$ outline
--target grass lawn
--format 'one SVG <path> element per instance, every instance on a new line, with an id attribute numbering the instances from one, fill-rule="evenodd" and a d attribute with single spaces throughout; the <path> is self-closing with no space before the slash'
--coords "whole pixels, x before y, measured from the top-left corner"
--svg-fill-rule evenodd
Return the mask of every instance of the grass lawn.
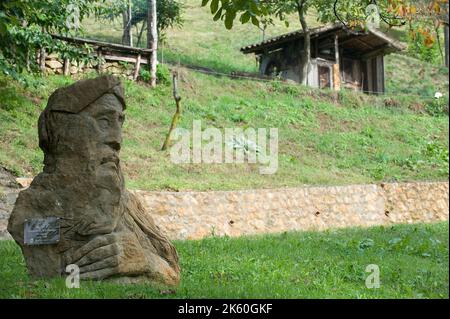
<path id="1" fill-rule="evenodd" d="M 145 285 L 124 286 L 95 282 L 81 282 L 81 289 L 66 289 L 63 279 L 33 281 L 28 277 L 19 247 L 12 241 L 0 241 L 0 298 L 449 298 L 449 233 L 448 222 L 433 224 L 401 225 L 363 229 L 357 228 L 318 232 L 301 232 L 238 238 L 209 238 L 198 241 L 175 241 L 180 257 L 182 272 L 182 283 L 174 294 L 164 294 Z M 369 274 L 365 270 L 368 264 L 377 264 L 380 271 L 380 289 L 367 289 L 364 282 Z"/>

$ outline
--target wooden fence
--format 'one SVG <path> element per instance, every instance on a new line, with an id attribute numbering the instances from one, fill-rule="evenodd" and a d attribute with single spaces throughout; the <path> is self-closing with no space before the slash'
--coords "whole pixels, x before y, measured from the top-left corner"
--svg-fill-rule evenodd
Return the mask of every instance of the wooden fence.
<path id="1" fill-rule="evenodd" d="M 99 58 L 98 60 L 97 71 L 102 74 L 103 70 L 103 62 L 121 62 L 134 63 L 133 80 L 138 78 L 141 65 L 147 65 L 153 50 L 122 45 L 87 39 L 67 37 L 58 35 L 52 35 L 53 38 L 78 46 L 82 46 L 87 45 L 93 49 L 93 54 Z M 63 62 L 63 75 L 69 75 L 70 60 L 66 59 Z M 45 52 L 43 49 L 40 54 L 40 59 L 41 69 L 45 69 Z"/>

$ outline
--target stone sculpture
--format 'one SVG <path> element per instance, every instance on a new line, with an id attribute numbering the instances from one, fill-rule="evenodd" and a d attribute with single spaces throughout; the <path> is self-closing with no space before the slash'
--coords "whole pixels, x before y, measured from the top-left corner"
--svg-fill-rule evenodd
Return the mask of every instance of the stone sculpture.
<path id="1" fill-rule="evenodd" d="M 124 121 L 125 102 L 123 88 L 119 80 L 112 76 L 102 76 L 97 78 L 79 81 L 67 87 L 56 90 L 50 97 L 47 106 L 39 118 L 39 145 L 44 153 L 44 171 L 35 177 L 29 188 L 20 193 L 8 223 L 8 231 L 21 247 L 30 274 L 37 277 L 51 277 L 65 274 L 66 265 L 75 264 L 80 268 L 80 279 L 112 279 L 122 283 L 147 282 L 176 286 L 180 278 L 177 252 L 174 247 L 161 232 L 136 196 L 125 189 L 119 157 L 122 139 L 121 128 Z"/>

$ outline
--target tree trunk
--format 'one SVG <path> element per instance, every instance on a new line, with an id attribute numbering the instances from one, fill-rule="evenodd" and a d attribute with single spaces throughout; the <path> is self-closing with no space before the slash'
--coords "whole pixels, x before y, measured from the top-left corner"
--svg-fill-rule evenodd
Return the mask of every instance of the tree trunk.
<path id="1" fill-rule="evenodd" d="M 142 23 L 141 29 L 140 30 L 138 34 L 137 42 L 136 46 L 139 47 L 140 45 L 141 40 L 142 36 L 144 30 L 146 25 L 146 21 L 144 20 Z"/>
<path id="2" fill-rule="evenodd" d="M 445 65 L 448 69 L 449 65 L 449 5 L 448 0 L 447 3 L 445 5 L 445 10 L 444 12 L 446 13 L 444 19 L 444 43 L 445 61 Z"/>
<path id="3" fill-rule="evenodd" d="M 304 35 L 303 51 L 301 56 L 300 65 L 300 84 L 308 85 L 307 80 L 310 67 L 311 51 L 310 31 L 305 18 L 305 0 L 301 0 L 297 2 L 297 6 L 300 24 L 301 24 Z"/>
<path id="4" fill-rule="evenodd" d="M 441 55 L 442 63 L 443 64 L 445 65 L 445 56 L 442 50 L 441 40 L 440 38 L 439 31 L 440 33 L 439 27 L 435 29 L 437 42 L 438 47 L 440 55 Z"/>
<path id="5" fill-rule="evenodd" d="M 445 55 L 445 66 L 448 67 L 449 67 L 449 27 L 448 25 L 444 25 L 444 37 Z"/>
<path id="6" fill-rule="evenodd" d="M 341 82 L 340 75 L 340 64 L 339 45 L 339 41 L 338 34 L 335 34 L 334 39 L 335 62 L 333 66 L 333 87 L 335 91 L 339 91 L 340 89 Z"/>
<path id="7" fill-rule="evenodd" d="M 131 7 L 131 0 L 129 0 L 128 3 L 127 9 L 122 13 L 123 21 L 123 27 L 122 44 L 125 45 L 131 46 L 133 45 L 132 36 L 132 29 L 131 20 L 132 16 Z"/>
<path id="8" fill-rule="evenodd" d="M 155 88 L 156 84 L 156 79 L 157 57 L 157 45 L 158 41 L 157 26 L 156 0 L 148 0 L 148 13 L 147 26 L 148 24 L 147 33 L 147 48 L 152 50 L 150 57 L 149 65 L 150 71 L 150 85 Z"/>

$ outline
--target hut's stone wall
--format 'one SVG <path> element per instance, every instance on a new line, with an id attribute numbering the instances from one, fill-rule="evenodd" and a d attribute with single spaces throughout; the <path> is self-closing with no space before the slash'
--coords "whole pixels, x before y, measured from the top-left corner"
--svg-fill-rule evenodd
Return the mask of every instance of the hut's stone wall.
<path id="1" fill-rule="evenodd" d="M 133 80 L 133 76 L 135 65 L 134 63 L 121 62 L 115 61 L 107 61 L 101 64 L 102 72 L 103 73 L 111 74 Z M 46 70 L 46 74 L 64 74 L 64 60 L 59 57 L 58 54 L 51 54 L 46 56 L 45 65 Z M 93 61 L 86 64 L 82 62 L 71 61 L 68 70 L 68 75 L 72 76 L 81 73 L 89 73 L 98 72 L 98 67 L 97 62 Z"/>

